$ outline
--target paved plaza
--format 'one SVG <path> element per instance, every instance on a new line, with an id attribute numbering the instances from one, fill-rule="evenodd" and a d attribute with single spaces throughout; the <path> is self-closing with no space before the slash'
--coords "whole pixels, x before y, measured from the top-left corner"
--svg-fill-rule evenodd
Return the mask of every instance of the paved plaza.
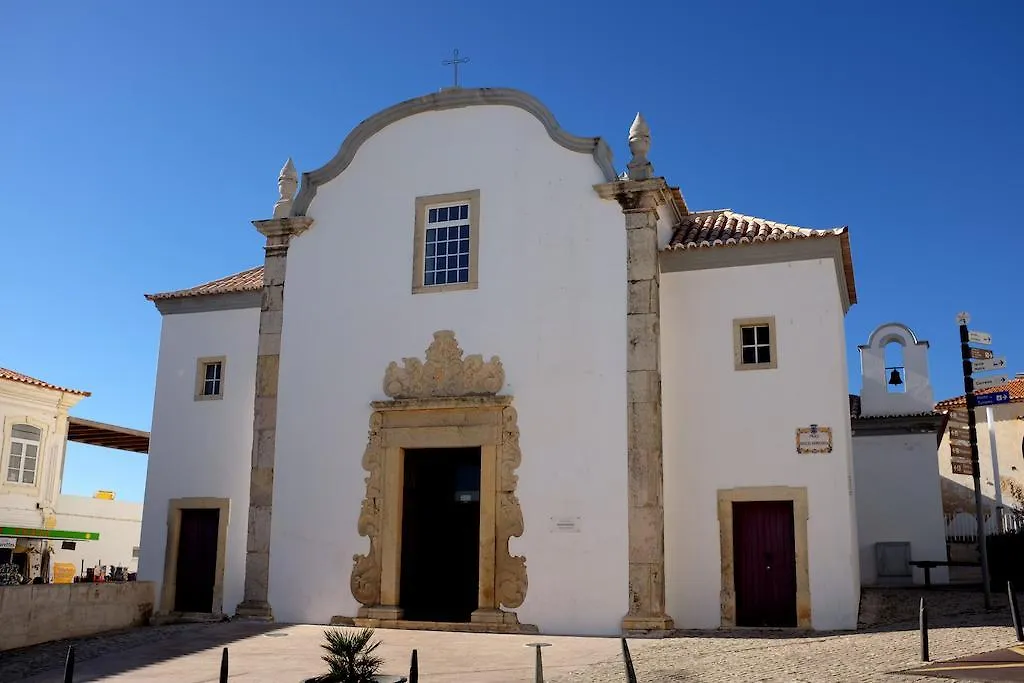
<path id="1" fill-rule="evenodd" d="M 893 673 L 921 666 L 916 622 L 904 618 L 914 600 L 903 599 L 902 604 L 862 609 L 876 618 L 900 619 L 853 633 L 796 635 L 792 632 L 719 631 L 688 633 L 661 640 L 631 639 L 629 645 L 640 682 L 709 681 L 815 682 L 826 681 L 922 683 L 935 679 Z M 125 633 L 76 641 L 79 658 L 74 681 L 209 683 L 217 680 L 222 647 L 229 646 L 231 679 L 246 683 L 294 683 L 321 672 L 320 654 L 323 626 L 290 626 L 237 622 L 214 624 L 182 624 L 148 628 Z M 554 683 L 618 683 L 625 680 L 619 639 L 596 638 L 377 630 L 386 673 L 407 674 L 411 649 L 419 650 L 420 680 L 426 683 L 532 683 L 534 654 L 527 644 L 538 640 L 552 645 L 544 649 L 545 680 Z M 932 661 L 943 661 L 1016 645 L 1003 599 L 990 613 L 971 607 L 981 596 L 953 596 L 937 603 L 930 636 Z M 0 655 L 0 682 L 61 683 L 65 643 L 54 643 Z"/>

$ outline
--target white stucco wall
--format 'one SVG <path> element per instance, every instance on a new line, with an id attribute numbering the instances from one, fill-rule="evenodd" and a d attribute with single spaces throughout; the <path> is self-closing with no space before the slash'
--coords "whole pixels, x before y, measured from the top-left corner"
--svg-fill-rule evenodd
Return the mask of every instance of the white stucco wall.
<path id="1" fill-rule="evenodd" d="M 156 595 L 160 596 L 166 545 L 168 500 L 181 497 L 213 497 L 230 499 L 223 602 L 224 611 L 231 614 L 243 596 L 256 357 L 259 319 L 259 308 L 211 312 L 165 315 L 162 322 L 143 520 L 139 579 L 157 582 Z M 226 355 L 224 397 L 220 400 L 194 401 L 197 358 Z"/>
<path id="2" fill-rule="evenodd" d="M 812 626 L 817 629 L 855 628 L 859 598 L 852 480 L 844 321 L 833 261 L 815 260 L 662 274 L 662 378 L 664 417 L 667 610 L 681 628 L 714 628 L 720 626 L 721 551 L 717 506 L 718 489 L 774 486 L 807 487 L 809 508 L 808 545 Z M 778 367 L 774 370 L 734 370 L 733 323 L 734 318 L 775 315 Z M 795 447 L 795 429 L 813 424 L 833 428 L 834 450 L 829 454 L 799 455 Z M 770 244 L 735 248 L 772 249 Z"/>
<path id="3" fill-rule="evenodd" d="M 371 400 L 385 399 L 381 382 L 388 362 L 422 356 L 435 330 L 452 329 L 466 354 L 499 355 L 506 371 L 505 393 L 516 397 L 523 456 L 517 489 L 525 521 L 525 536 L 511 541 L 511 552 L 526 556 L 530 585 L 518 618 L 551 633 L 617 633 L 627 608 L 625 230 L 618 204 L 599 200 L 592 186 L 604 180 L 592 157 L 557 146 L 533 116 L 515 107 L 486 106 L 420 114 L 387 127 L 364 144 L 345 173 L 321 188 L 308 212 L 317 222 L 289 248 L 280 374 L 269 600 L 279 621 L 326 622 L 333 615 L 355 616 L 358 606 L 348 587 L 353 555 L 367 551 L 369 541 L 356 532 L 366 473 L 360 462 L 366 443 Z M 411 295 L 415 197 L 480 189 L 479 289 Z M 552 516 L 580 516 L 580 533 L 552 533 Z"/>
<path id="4" fill-rule="evenodd" d="M 73 563 L 77 571 L 81 571 L 83 560 L 86 567 L 93 567 L 98 564 L 127 567 L 131 571 L 137 571 L 138 559 L 133 559 L 133 549 L 140 545 L 143 504 L 139 503 L 106 500 L 80 496 L 60 495 L 57 501 L 56 515 L 58 529 L 75 531 L 96 532 L 100 534 L 99 541 L 77 542 L 75 550 L 62 550 L 60 541 L 51 543 L 55 550 L 52 562 Z"/>
<path id="5" fill-rule="evenodd" d="M 935 460 L 936 443 L 935 434 L 895 434 L 871 436 L 858 436 L 853 438 L 861 580 L 866 586 L 876 582 L 875 542 L 910 542 L 912 559 L 945 561 L 947 557 L 938 470 Z M 932 583 L 948 583 L 948 570 L 940 567 L 931 570 Z M 924 583 L 923 570 L 913 568 L 913 582 Z"/>

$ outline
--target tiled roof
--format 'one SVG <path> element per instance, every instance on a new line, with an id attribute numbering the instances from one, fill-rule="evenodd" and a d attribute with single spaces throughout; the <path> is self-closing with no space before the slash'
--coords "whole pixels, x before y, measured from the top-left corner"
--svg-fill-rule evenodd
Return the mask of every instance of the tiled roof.
<path id="1" fill-rule="evenodd" d="M 68 388 L 56 385 L 4 368 L 0 367 L 0 380 L 8 380 L 47 389 L 55 390 L 85 396 L 90 396 L 91 392 Z"/>
<path id="2" fill-rule="evenodd" d="M 1010 395 L 1010 402 L 1024 402 L 1024 377 L 1016 377 L 1007 383 L 975 392 L 975 395 L 989 394 L 1004 391 L 1008 391 Z M 937 403 L 935 408 L 939 410 L 954 408 L 960 406 L 966 406 L 966 397 L 962 395 L 957 397 L 946 399 Z"/>
<path id="3" fill-rule="evenodd" d="M 145 295 L 145 298 L 151 301 L 240 292 L 246 292 L 261 291 L 263 284 L 263 267 L 259 266 L 254 268 L 190 288 L 167 292 Z"/>
<path id="4" fill-rule="evenodd" d="M 846 226 L 827 230 L 817 230 L 804 228 L 737 213 L 727 209 L 708 211 L 700 211 L 685 215 L 675 230 L 666 250 L 672 251 L 730 247 L 763 243 L 836 237 L 840 239 L 844 272 L 851 303 L 856 303 L 856 294 L 848 230 Z"/>

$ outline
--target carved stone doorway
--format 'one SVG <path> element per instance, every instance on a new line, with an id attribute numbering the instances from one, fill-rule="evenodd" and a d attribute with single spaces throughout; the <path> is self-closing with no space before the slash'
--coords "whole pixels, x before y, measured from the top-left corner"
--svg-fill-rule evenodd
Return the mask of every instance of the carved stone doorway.
<path id="1" fill-rule="evenodd" d="M 509 554 L 509 538 L 523 535 L 523 518 L 516 494 L 517 477 L 515 471 L 521 461 L 516 410 L 512 406 L 512 397 L 498 394 L 504 383 L 504 371 L 497 356 L 485 363 L 479 354 L 464 358 L 452 331 L 438 331 L 426 353 L 426 362 L 413 358 L 404 358 L 402 367 L 392 361 L 384 376 L 384 393 L 392 400 L 373 402 L 368 441 L 362 464 L 369 473 L 358 525 L 360 535 L 369 537 L 369 552 L 355 556 L 351 579 L 352 594 L 362 605 L 354 622 L 360 626 L 452 629 L 452 624 L 406 620 L 401 599 L 403 503 L 407 452 L 416 449 L 480 449 L 479 528 L 477 607 L 470 616 L 469 630 L 515 631 L 536 630 L 519 624 L 514 610 L 523 603 L 527 589 L 526 558 Z M 447 558 L 435 556 L 434 561 L 443 565 Z"/>

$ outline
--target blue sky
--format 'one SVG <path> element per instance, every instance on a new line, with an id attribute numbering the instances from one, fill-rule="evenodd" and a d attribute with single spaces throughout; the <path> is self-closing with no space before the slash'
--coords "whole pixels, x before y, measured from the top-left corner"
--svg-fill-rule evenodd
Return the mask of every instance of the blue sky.
<path id="1" fill-rule="evenodd" d="M 774 2 L 448 2 L 148 2 L 108 0 L 104 2 L 5 3 L 0 22 L 0 41 L 10 62 L 0 75 L 0 189 L 6 267 L 0 269 L 5 318 L 0 364 L 54 382 L 93 391 L 72 413 L 147 430 L 150 423 L 160 318 L 141 294 L 191 285 L 259 264 L 262 242 L 248 221 L 268 216 L 276 194 L 276 172 L 289 154 L 302 172 L 323 164 L 356 123 L 388 105 L 447 86 L 452 74 L 439 64 L 456 47 L 472 60 L 464 69 L 464 85 L 517 87 L 538 96 L 573 134 L 605 136 L 624 166 L 626 130 L 638 109 L 651 123 L 655 170 L 680 186 L 693 209 L 726 208 L 808 227 L 850 226 L 859 298 L 847 321 L 852 391 L 860 386 L 856 348 L 877 324 L 900 319 L 931 343 L 930 360 L 937 399 L 960 392 L 955 313 L 969 309 L 976 327 L 992 333 L 1014 372 L 1024 370 L 1024 318 L 1012 273 L 1020 266 L 1024 235 L 1016 205 L 1024 195 L 1024 129 L 1024 43 L 1019 38 L 1024 4 L 1007 0 L 973 3 L 938 0 L 842 3 Z M 115 489 L 120 499 L 142 500 L 145 472 L 143 456 L 71 445 L 64 491 L 88 495 L 100 488 Z"/>

